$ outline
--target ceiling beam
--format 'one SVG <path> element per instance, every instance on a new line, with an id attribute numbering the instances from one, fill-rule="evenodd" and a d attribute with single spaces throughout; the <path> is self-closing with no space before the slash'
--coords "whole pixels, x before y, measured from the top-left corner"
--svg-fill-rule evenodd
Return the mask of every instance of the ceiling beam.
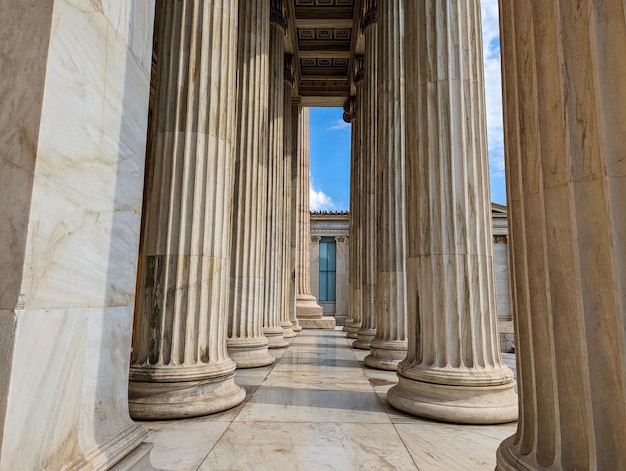
<path id="1" fill-rule="evenodd" d="M 350 51 L 342 50 L 337 51 L 321 50 L 313 50 L 307 51 L 299 50 L 299 57 L 304 59 L 333 58 L 350 58 Z"/>
<path id="2" fill-rule="evenodd" d="M 296 19 L 296 24 L 298 28 L 307 29 L 328 29 L 333 28 L 344 29 L 348 29 L 352 27 L 353 21 L 352 19 L 326 19 L 322 18 L 316 19 L 310 18 L 312 19 Z"/>

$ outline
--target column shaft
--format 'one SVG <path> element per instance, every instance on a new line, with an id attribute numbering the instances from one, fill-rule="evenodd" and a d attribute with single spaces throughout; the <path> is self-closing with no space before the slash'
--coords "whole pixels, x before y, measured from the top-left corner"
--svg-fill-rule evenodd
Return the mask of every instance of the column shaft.
<path id="1" fill-rule="evenodd" d="M 348 332 L 348 338 L 355 338 L 361 323 L 362 297 L 362 240 L 361 236 L 363 221 L 361 206 L 363 150 L 364 111 L 363 82 L 364 70 L 363 57 L 355 58 L 357 65 L 355 74 L 356 90 L 355 116 L 351 121 L 352 125 L 351 136 L 350 198 L 349 241 L 350 239 L 349 254 L 350 259 L 349 268 L 349 315 L 343 330 Z"/>
<path id="2" fill-rule="evenodd" d="M 254 2 L 239 0 L 238 67 L 237 132 L 235 138 L 234 198 L 233 203 L 230 291 L 230 311 L 227 347 L 229 355 L 236 363 L 238 368 L 260 367 L 273 363 L 274 359 L 268 352 L 269 341 L 263 333 L 263 307 L 265 283 L 264 257 L 266 238 L 267 207 L 264 203 L 267 191 L 268 147 L 267 139 L 268 131 L 269 27 L 269 0 Z"/>
<path id="3" fill-rule="evenodd" d="M 234 129 L 237 1 L 163 2 L 161 10 L 157 12 L 157 102 L 152 147 L 149 151 L 144 201 L 140 269 L 130 373 L 129 400 L 132 417 L 144 419 L 188 417 L 216 412 L 235 406 L 245 398 L 245 391 L 234 383 L 235 364 L 228 356 L 226 347 L 230 261 L 230 210 L 232 193 L 232 143 Z"/>
<path id="4" fill-rule="evenodd" d="M 389 391 L 389 402 L 395 407 L 418 416 L 463 423 L 496 423 L 512 421 L 517 418 L 517 405 L 512 372 L 501 361 L 498 342 L 490 216 L 489 180 L 484 102 L 484 84 L 479 1 L 421 0 L 406 3 L 406 56 L 415 59 L 407 62 L 407 140 L 407 216 L 409 233 L 407 267 L 408 307 L 411 324 L 408 357 L 398 368 L 399 384 Z"/>
<path id="5" fill-rule="evenodd" d="M 295 299 L 295 286 L 293 282 L 292 257 L 292 220 L 295 214 L 292 210 L 291 200 L 292 164 L 291 125 L 292 114 L 291 105 L 293 82 L 292 56 L 285 56 L 284 81 L 284 118 L 283 135 L 284 139 L 283 177 L 282 189 L 283 201 L 283 217 L 282 272 L 282 303 L 280 323 L 285 338 L 292 338 L 296 336 L 291 319 L 290 306 L 290 300 Z M 292 288 L 294 293 L 292 297 Z"/>
<path id="6" fill-rule="evenodd" d="M 298 209 L 299 219 L 298 246 L 298 284 L 296 311 L 299 322 L 302 327 L 315 328 L 334 327 L 334 318 L 323 318 L 323 308 L 319 305 L 311 292 L 310 271 L 310 187 L 310 112 L 308 108 L 303 108 L 300 125 L 299 140 L 300 180 L 299 188 L 300 192 Z"/>
<path id="7" fill-rule="evenodd" d="M 378 137 L 377 133 L 378 125 L 377 120 L 378 112 L 378 59 L 377 54 L 378 32 L 376 7 L 374 3 L 372 7 L 366 14 L 369 23 L 364 25 L 366 53 L 365 57 L 363 86 L 364 90 L 363 119 L 362 181 L 361 200 L 362 227 L 361 240 L 362 247 L 361 256 L 362 295 L 361 312 L 361 324 L 356 333 L 356 340 L 353 344 L 353 348 L 367 349 L 376 333 L 375 288 L 376 278 L 376 252 L 377 248 L 376 229 L 376 157 Z"/>
<path id="8" fill-rule="evenodd" d="M 520 0 L 500 3 L 504 81 L 505 138 L 512 266 L 520 403 L 520 417 L 516 435 L 505 441 L 498 451 L 498 470 L 594 469 L 599 470 L 626 469 L 626 337 L 624 328 L 626 317 L 626 163 L 624 147 L 626 136 L 626 90 L 622 82 L 626 69 L 626 57 L 622 52 L 626 44 L 626 12 L 623 1 L 591 1 L 569 2 Z"/>
<path id="9" fill-rule="evenodd" d="M 283 329 L 280 324 L 281 312 L 284 307 L 283 298 L 283 250 L 284 230 L 283 226 L 284 196 L 283 192 L 284 156 L 284 40 L 285 31 L 281 25 L 273 21 L 270 26 L 269 89 L 269 131 L 268 135 L 269 157 L 267 195 L 267 233 L 265 250 L 266 289 L 265 294 L 263 328 L 264 332 L 270 343 L 269 348 L 280 348 L 288 345 L 283 334 Z M 272 11 L 272 18 L 276 17 Z"/>
<path id="10" fill-rule="evenodd" d="M 377 52 L 367 52 L 377 55 L 379 69 L 377 80 L 379 101 L 375 176 L 375 187 L 377 205 L 376 218 L 376 278 L 375 295 L 376 335 L 370 342 L 370 354 L 365 359 L 365 364 L 370 367 L 396 371 L 398 363 L 406 357 L 407 342 L 406 331 L 407 320 L 405 259 L 406 255 L 406 238 L 405 141 L 404 22 L 404 15 L 395 11 L 402 8 L 402 2 L 395 1 L 386 3 L 388 9 L 378 20 L 380 36 L 376 46 Z"/>
<path id="11" fill-rule="evenodd" d="M 290 275 L 290 297 L 289 306 L 290 318 L 294 332 L 300 332 L 302 329 L 298 321 L 296 311 L 297 283 L 299 278 L 298 267 L 298 232 L 300 216 L 298 210 L 299 194 L 300 196 L 299 179 L 300 171 L 299 154 L 300 142 L 299 135 L 300 117 L 302 112 L 302 108 L 299 98 L 293 98 L 291 101 L 291 126 L 290 130 L 291 138 L 291 166 L 290 170 L 291 180 L 291 189 L 290 210 L 292 215 L 291 224 Z"/>

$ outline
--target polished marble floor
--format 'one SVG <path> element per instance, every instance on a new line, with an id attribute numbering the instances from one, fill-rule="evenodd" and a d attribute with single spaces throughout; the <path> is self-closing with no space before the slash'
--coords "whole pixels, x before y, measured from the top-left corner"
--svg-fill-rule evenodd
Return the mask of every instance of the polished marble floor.
<path id="1" fill-rule="evenodd" d="M 234 409 L 208 417 L 177 421 L 143 423 L 150 431 L 150 439 L 154 444 L 151 460 L 153 467 L 164 470 L 292 471 L 337 470 L 413 470 L 428 471 L 493 470 L 495 466 L 495 451 L 501 441 L 515 432 L 515 424 L 495 426 L 459 426 L 418 419 L 395 410 L 386 402 L 386 392 L 395 382 L 395 373 L 369 369 L 362 362 L 368 351 L 351 349 L 351 342 L 341 330 L 325 331 L 304 330 L 285 348 L 271 351 L 278 360 L 269 367 L 237 371 L 237 381 L 247 389 L 246 401 Z M 514 355 L 504 354 L 505 362 L 514 368 Z"/>

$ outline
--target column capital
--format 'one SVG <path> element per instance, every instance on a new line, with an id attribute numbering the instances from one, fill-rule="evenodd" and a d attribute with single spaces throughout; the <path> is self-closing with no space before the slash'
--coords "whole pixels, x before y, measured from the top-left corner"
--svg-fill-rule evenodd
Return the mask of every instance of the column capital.
<path id="1" fill-rule="evenodd" d="M 270 23 L 280 27 L 286 34 L 288 26 L 287 17 L 287 9 L 286 4 L 284 0 L 271 0 L 270 9 Z"/>
<path id="2" fill-rule="evenodd" d="M 494 235 L 493 238 L 493 243 L 496 244 L 507 244 L 508 242 L 508 236 L 506 235 Z"/>
<path id="3" fill-rule="evenodd" d="M 361 83 L 365 76 L 365 59 L 363 55 L 356 55 L 354 61 L 354 81 L 357 85 Z"/>
<path id="4" fill-rule="evenodd" d="M 295 84 L 295 64 L 293 58 L 293 54 L 285 54 L 284 59 L 284 78 L 285 82 L 289 83 L 293 87 Z"/>
<path id="5" fill-rule="evenodd" d="M 367 28 L 378 21 L 378 0 L 364 0 L 363 5 L 361 23 L 361 29 L 365 32 Z"/>
<path id="6" fill-rule="evenodd" d="M 338 236 L 336 237 L 335 238 L 337 243 L 344 243 L 346 242 L 348 238 L 343 236 Z"/>
<path id="7" fill-rule="evenodd" d="M 321 239 L 321 237 L 319 236 L 311 236 L 311 242 L 314 243 L 319 243 Z"/>
<path id="8" fill-rule="evenodd" d="M 355 116 L 355 111 L 356 105 L 355 107 L 356 102 L 355 97 L 351 96 L 345 102 L 343 106 L 344 111 L 343 116 L 343 120 L 347 123 L 351 123 Z"/>

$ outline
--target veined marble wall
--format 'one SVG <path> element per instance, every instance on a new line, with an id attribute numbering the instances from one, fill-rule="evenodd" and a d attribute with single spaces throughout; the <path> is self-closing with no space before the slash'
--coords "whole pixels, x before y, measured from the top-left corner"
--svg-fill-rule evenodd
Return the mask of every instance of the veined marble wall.
<path id="1" fill-rule="evenodd" d="M 0 217 L 0 246 L 9 249 L 0 251 L 0 419 L 1 432 L 0 469 L 21 470 L 98 467 L 111 465 L 133 450 L 149 451 L 149 445 L 140 446 L 146 432 L 129 419 L 127 399 L 128 373 L 141 212 L 151 60 L 154 1 L 103 0 L 96 2 L 72 0 L 1 2 L 0 7 Z"/>
<path id="2" fill-rule="evenodd" d="M 507 213 L 507 207 L 492 202 L 492 225 L 496 294 L 501 350 L 507 352 L 514 351 L 514 336 L 512 320 L 511 293 L 509 270 L 508 234 Z M 335 237 L 339 239 L 345 238 L 345 243 L 337 243 L 337 302 L 318 302 L 324 309 L 324 315 L 336 317 L 340 326 L 345 319 L 344 314 L 344 305 L 347 317 L 347 299 L 340 298 L 340 293 L 348 293 L 348 253 L 349 249 L 348 226 L 349 214 L 339 214 L 311 212 L 311 236 L 314 241 L 321 237 Z M 310 242 L 310 269 L 311 289 L 314 296 L 319 299 L 319 242 Z"/>

